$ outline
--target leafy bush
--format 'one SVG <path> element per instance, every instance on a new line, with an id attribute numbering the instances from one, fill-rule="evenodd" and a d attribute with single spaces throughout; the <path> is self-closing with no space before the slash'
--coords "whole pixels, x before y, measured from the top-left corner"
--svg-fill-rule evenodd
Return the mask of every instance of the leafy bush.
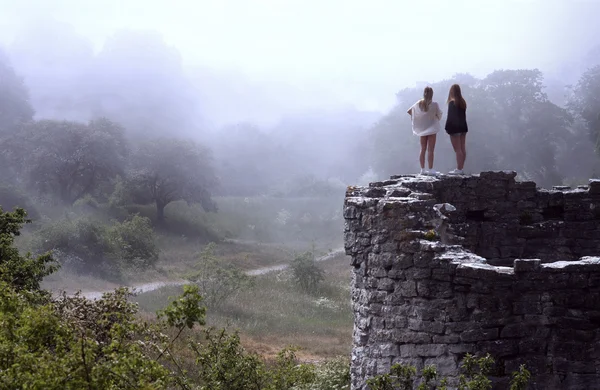
<path id="1" fill-rule="evenodd" d="M 314 292 L 322 281 L 324 280 L 324 270 L 316 264 L 313 252 L 305 252 L 304 254 L 297 256 L 291 264 L 291 268 L 294 279 L 303 290 L 309 292 Z"/>
<path id="2" fill-rule="evenodd" d="M 398 364 L 394 364 L 390 369 L 390 373 L 376 376 L 367 380 L 367 384 L 370 390 L 448 390 L 448 382 L 447 378 L 441 378 L 438 383 L 437 371 L 435 366 L 427 366 L 417 376 L 417 369 L 413 366 Z M 467 354 L 461 364 L 461 373 L 458 379 L 458 385 L 457 390 L 488 390 L 492 388 L 492 384 L 489 375 L 494 364 L 494 359 L 488 354 L 479 358 Z M 526 390 L 531 375 L 524 365 L 521 365 L 518 371 L 512 373 L 512 378 L 510 386 L 510 390 Z M 416 383 L 421 383 L 417 386 L 416 387 Z"/>
<path id="3" fill-rule="evenodd" d="M 241 270 L 233 266 L 229 266 L 218 259 L 215 254 L 216 245 L 210 242 L 200 253 L 196 271 L 189 275 L 188 279 L 198 285 L 208 307 L 215 308 L 219 305 L 223 304 L 226 300 L 239 291 L 252 285 L 253 279 Z"/>
<path id="4" fill-rule="evenodd" d="M 42 252 L 55 251 L 58 259 L 65 265 L 81 271 L 93 269 L 111 272 L 117 272 L 122 268 L 151 265 L 158 259 L 158 250 L 155 243 L 155 237 L 149 219 L 134 215 L 132 218 L 121 223 L 115 222 L 111 225 L 106 225 L 101 222 L 90 217 L 84 217 L 76 219 L 67 218 L 42 228 L 37 233 L 34 242 L 35 249 Z"/>
<path id="5" fill-rule="evenodd" d="M 30 222 L 25 218 L 26 213 L 23 209 L 19 208 L 12 212 L 4 212 L 0 206 L 0 282 L 9 283 L 11 288 L 18 292 L 23 290 L 30 291 L 38 291 L 43 278 L 56 270 L 56 265 L 52 257 L 47 254 L 37 257 L 32 257 L 29 253 L 24 256 L 20 255 L 14 244 L 15 237 L 20 235 L 20 231 L 24 224 Z"/>
<path id="6" fill-rule="evenodd" d="M 316 378 L 313 365 L 299 364 L 298 360 L 295 353 L 297 349 L 293 347 L 288 347 L 279 352 L 276 358 L 275 364 L 270 367 L 267 373 L 268 385 L 264 387 L 267 390 L 291 389 L 313 383 Z"/>
<path id="7" fill-rule="evenodd" d="M 219 217 L 213 213 L 204 212 L 199 206 L 188 205 L 184 202 L 179 201 L 177 202 L 172 202 L 164 209 L 164 223 L 158 223 L 156 211 L 156 207 L 145 205 L 139 205 L 131 204 L 124 207 L 130 215 L 138 214 L 149 219 L 157 230 L 172 234 L 181 235 L 197 239 L 202 242 L 219 241 L 222 235 L 214 228 L 216 221 Z"/>
<path id="8" fill-rule="evenodd" d="M 138 389 L 165 388 L 172 380 L 167 369 L 154 359 L 148 357 L 159 347 L 166 343 L 162 336 L 135 318 L 136 310 L 135 306 L 127 302 L 127 294 L 124 289 L 104 296 L 102 300 L 90 301 L 83 298 L 62 296 L 56 301 L 39 305 L 29 304 L 10 288 L 0 288 L 0 322 L 13 324 L 0 329 L 0 384 L 2 389 L 19 389 L 23 388 L 38 389 Z"/>
<path id="9" fill-rule="evenodd" d="M 56 251 L 57 259 L 62 262 L 65 266 L 70 266 L 76 268 L 95 267 L 102 263 L 104 254 L 110 251 L 109 246 L 105 240 L 106 232 L 106 227 L 102 224 L 90 218 L 86 217 L 85 218 L 73 219 L 67 218 L 42 227 L 36 234 L 34 245 L 36 250 L 42 252 Z M 69 264 L 63 261 L 69 259 Z"/>
<path id="10" fill-rule="evenodd" d="M 107 237 L 111 251 L 111 256 L 122 261 L 127 266 L 133 266 L 146 267 L 154 264 L 158 260 L 159 250 L 156 244 L 156 238 L 151 223 L 149 219 L 135 214 L 132 218 L 121 223 L 116 223 L 107 230 Z"/>
<path id="11" fill-rule="evenodd" d="M 344 357 L 338 357 L 324 362 L 315 366 L 315 378 L 312 383 L 299 387 L 299 390 L 349 390 L 351 378 L 350 375 L 350 362 L 348 358 Z"/>
<path id="12" fill-rule="evenodd" d="M 264 364 L 258 355 L 247 353 L 241 345 L 238 333 L 227 334 L 224 329 L 218 330 L 210 328 L 204 331 L 205 343 L 192 343 L 191 347 L 195 354 L 197 365 L 197 375 L 204 388 L 214 390 L 261 390 L 264 383 Z"/>

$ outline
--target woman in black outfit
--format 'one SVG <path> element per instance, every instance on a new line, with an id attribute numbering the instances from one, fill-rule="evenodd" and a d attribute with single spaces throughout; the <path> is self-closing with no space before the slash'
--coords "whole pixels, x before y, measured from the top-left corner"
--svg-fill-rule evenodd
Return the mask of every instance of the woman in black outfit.
<path id="1" fill-rule="evenodd" d="M 468 128 L 466 120 L 466 110 L 467 106 L 466 102 L 462 96 L 461 90 L 459 84 L 453 84 L 450 89 L 447 104 L 448 102 L 448 113 L 445 128 L 446 132 L 450 135 L 451 142 L 456 155 L 457 169 L 451 171 L 448 173 L 453 174 L 462 175 L 465 161 L 466 159 L 466 135 L 468 131 Z"/>

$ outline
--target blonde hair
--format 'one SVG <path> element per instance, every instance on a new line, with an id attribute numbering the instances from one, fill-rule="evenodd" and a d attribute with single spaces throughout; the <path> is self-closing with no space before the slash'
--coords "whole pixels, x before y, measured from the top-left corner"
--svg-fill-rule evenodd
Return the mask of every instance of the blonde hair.
<path id="1" fill-rule="evenodd" d="M 463 98 L 460 86 L 457 84 L 453 84 L 450 89 L 448 98 L 447 103 L 454 101 L 455 105 L 459 108 L 466 110 L 467 106 L 467 104 L 464 98 Z"/>
<path id="2" fill-rule="evenodd" d="M 423 111 L 428 111 L 429 107 L 432 102 L 433 94 L 433 89 L 429 86 L 424 88 L 423 97 L 424 98 L 419 101 L 419 108 Z"/>

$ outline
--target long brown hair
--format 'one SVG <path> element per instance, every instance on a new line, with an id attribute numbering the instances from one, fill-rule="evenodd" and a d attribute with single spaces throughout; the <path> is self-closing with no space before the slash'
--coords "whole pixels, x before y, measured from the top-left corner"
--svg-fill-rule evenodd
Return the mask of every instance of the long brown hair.
<path id="1" fill-rule="evenodd" d="M 424 88 L 423 97 L 424 98 L 419 101 L 419 108 L 423 111 L 428 111 L 429 107 L 432 102 L 433 94 L 433 89 L 428 86 Z"/>
<path id="2" fill-rule="evenodd" d="M 467 106 L 467 104 L 464 98 L 463 98 L 460 86 L 457 84 L 453 84 L 450 89 L 449 92 L 447 103 L 454 101 L 455 105 L 459 108 L 466 110 Z"/>

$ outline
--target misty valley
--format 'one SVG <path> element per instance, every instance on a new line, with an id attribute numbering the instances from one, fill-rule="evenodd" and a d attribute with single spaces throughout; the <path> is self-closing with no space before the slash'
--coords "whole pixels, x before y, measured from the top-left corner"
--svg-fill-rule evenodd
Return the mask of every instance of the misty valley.
<path id="1" fill-rule="evenodd" d="M 446 100 L 451 85 L 459 84 L 468 106 L 467 175 L 487 171 L 516 171 L 518 181 L 533 181 L 543 188 L 583 185 L 600 176 L 600 45 L 591 45 L 573 68 L 550 77 L 540 68 L 507 68 L 500 63 L 487 73 L 475 75 L 468 69 L 450 69 L 448 75 L 420 83 L 417 74 L 405 85 L 392 85 L 396 97 L 390 109 L 363 108 L 349 103 L 325 105 L 317 96 L 299 104 L 296 92 L 253 84 L 248 77 L 221 76 L 207 67 L 189 65 L 175 45 L 158 32 L 132 28 L 112 31 L 98 48 L 68 24 L 54 21 L 25 29 L 0 51 L 0 389 L 65 389 L 358 390 L 351 386 L 350 368 L 355 326 L 351 288 L 353 273 L 344 248 L 344 197 L 352 188 L 387 179 L 394 174 L 419 174 L 419 138 L 413 135 L 407 109 L 423 97 L 423 88 L 429 85 L 445 119 L 448 111 Z M 418 377 L 408 366 L 370 380 L 368 389 L 447 389 L 431 366 Z M 461 389 L 493 389 L 485 368 L 493 364 L 485 357 L 467 357 L 469 371 Z M 435 168 L 443 173 L 455 168 L 455 155 L 448 136 L 442 131 L 436 141 Z M 511 390 L 527 390 L 529 372 L 521 369 Z"/>

